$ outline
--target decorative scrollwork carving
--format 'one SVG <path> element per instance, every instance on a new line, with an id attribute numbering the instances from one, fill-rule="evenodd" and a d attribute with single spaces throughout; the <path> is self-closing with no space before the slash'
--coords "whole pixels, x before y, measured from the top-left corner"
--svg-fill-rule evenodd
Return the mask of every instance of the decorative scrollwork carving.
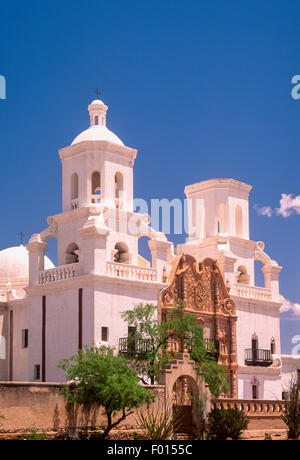
<path id="1" fill-rule="evenodd" d="M 235 310 L 234 302 L 230 298 L 220 271 L 215 260 L 208 258 L 198 263 L 195 258 L 189 255 L 184 255 L 175 261 L 176 265 L 172 270 L 171 283 L 161 294 L 160 298 L 162 306 L 174 305 L 177 300 L 182 300 L 187 310 L 198 312 L 200 311 L 213 313 L 220 312 L 227 315 L 234 314 Z"/>

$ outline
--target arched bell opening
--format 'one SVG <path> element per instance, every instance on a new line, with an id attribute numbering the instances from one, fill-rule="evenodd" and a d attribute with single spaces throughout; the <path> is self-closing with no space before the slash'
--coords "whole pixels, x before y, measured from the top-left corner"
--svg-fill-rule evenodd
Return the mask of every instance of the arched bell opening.
<path id="1" fill-rule="evenodd" d="M 96 172 L 93 172 L 91 180 L 91 203 L 95 204 L 99 204 L 101 201 L 101 175 L 99 171 L 94 171 Z"/>
<path id="2" fill-rule="evenodd" d="M 130 257 L 129 250 L 127 244 L 123 242 L 120 242 L 116 244 L 114 250 L 114 262 L 119 263 L 126 264 L 130 264 Z"/>
<path id="3" fill-rule="evenodd" d="M 69 244 L 66 250 L 65 257 L 65 265 L 77 263 L 79 262 L 79 248 L 77 244 L 76 243 L 73 243 Z"/>
<path id="4" fill-rule="evenodd" d="M 250 284 L 250 276 L 247 272 L 247 268 L 246 267 L 241 265 L 241 266 L 238 267 L 237 272 L 237 283 L 246 285 Z"/>

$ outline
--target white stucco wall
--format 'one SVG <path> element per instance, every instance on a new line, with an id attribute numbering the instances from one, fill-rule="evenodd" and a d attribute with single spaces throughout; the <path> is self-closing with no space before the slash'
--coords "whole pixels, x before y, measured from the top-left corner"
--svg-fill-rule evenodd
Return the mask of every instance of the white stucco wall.
<path id="1" fill-rule="evenodd" d="M 252 385 L 257 384 L 257 399 L 276 400 L 281 400 L 282 395 L 281 376 L 281 369 L 275 368 L 267 368 L 255 366 L 241 366 L 238 370 L 238 395 L 239 399 L 252 399 Z"/>
<path id="2" fill-rule="evenodd" d="M 236 304 L 237 316 L 238 316 L 237 327 L 237 336 L 238 364 L 243 365 L 245 361 L 244 349 L 250 349 L 252 345 L 252 335 L 255 334 L 258 336 L 258 349 L 270 350 L 271 343 L 271 339 L 274 338 L 276 347 L 276 354 L 280 354 L 280 328 L 279 307 L 268 302 L 257 301 L 248 299 L 240 299 L 237 297 L 233 297 Z"/>
<path id="3" fill-rule="evenodd" d="M 3 303 L 3 306 L 0 306 L 0 329 L 1 345 L 0 368 L 0 380 L 8 380 L 8 344 L 9 346 L 8 338 L 8 330 L 9 326 L 8 321 L 8 314 L 7 305 Z"/>
<path id="4" fill-rule="evenodd" d="M 282 362 L 282 387 L 283 391 L 288 391 L 290 387 L 291 382 L 296 382 L 299 375 L 299 380 L 300 378 L 300 354 L 295 356 L 291 355 L 283 355 L 281 356 Z"/>

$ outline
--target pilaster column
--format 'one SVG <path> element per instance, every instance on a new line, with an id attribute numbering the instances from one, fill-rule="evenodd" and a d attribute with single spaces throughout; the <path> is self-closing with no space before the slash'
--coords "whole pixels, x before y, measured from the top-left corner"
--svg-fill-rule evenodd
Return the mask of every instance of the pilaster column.
<path id="1" fill-rule="evenodd" d="M 90 217 L 88 220 L 79 231 L 80 234 L 83 240 L 83 246 L 80 254 L 81 258 L 80 262 L 82 267 L 82 274 L 105 274 L 106 270 L 107 254 L 106 255 L 107 237 L 110 232 L 108 228 L 105 224 L 102 216 L 98 217 Z"/>
<path id="2" fill-rule="evenodd" d="M 237 398 L 238 393 L 238 389 L 237 368 L 238 368 L 237 361 L 237 349 L 236 326 L 237 318 L 235 315 L 234 317 L 230 316 L 229 320 L 230 336 L 230 360 L 231 382 L 231 390 L 232 396 L 233 398 Z"/>
<path id="3" fill-rule="evenodd" d="M 222 253 L 218 256 L 217 261 L 217 263 L 225 282 L 228 280 L 231 287 L 235 284 L 235 280 L 234 265 L 236 263 L 237 259 L 233 257 L 231 257 L 223 253 Z"/>
<path id="4" fill-rule="evenodd" d="M 39 281 L 39 275 L 40 271 L 44 270 L 44 264 L 45 252 L 48 246 L 46 242 L 42 240 L 40 234 L 34 234 L 30 239 L 26 247 L 29 253 L 29 286 L 33 286 L 38 285 Z"/>
<path id="5" fill-rule="evenodd" d="M 151 252 L 152 258 L 152 267 L 156 269 L 157 273 L 158 281 L 162 281 L 163 271 L 168 265 L 171 257 L 171 253 L 172 243 L 167 241 L 159 240 L 150 240 L 148 244 Z"/>

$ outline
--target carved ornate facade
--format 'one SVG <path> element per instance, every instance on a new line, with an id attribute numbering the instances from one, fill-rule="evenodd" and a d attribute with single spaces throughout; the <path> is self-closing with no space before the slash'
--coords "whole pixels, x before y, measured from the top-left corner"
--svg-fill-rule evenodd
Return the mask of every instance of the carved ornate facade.
<path id="1" fill-rule="evenodd" d="M 174 260 L 169 278 L 169 286 L 162 291 L 160 295 L 159 302 L 160 308 L 163 316 L 169 310 L 173 308 L 179 300 L 182 300 L 185 306 L 185 311 L 197 315 L 197 319 L 204 327 L 204 338 L 219 342 L 219 354 L 218 363 L 227 367 L 228 371 L 231 390 L 231 397 L 236 397 L 237 393 L 237 376 L 236 372 L 237 368 L 236 349 L 236 323 L 237 319 L 234 301 L 230 297 L 221 273 L 216 263 L 213 259 L 207 258 L 200 262 L 190 255 L 183 255 Z"/>

